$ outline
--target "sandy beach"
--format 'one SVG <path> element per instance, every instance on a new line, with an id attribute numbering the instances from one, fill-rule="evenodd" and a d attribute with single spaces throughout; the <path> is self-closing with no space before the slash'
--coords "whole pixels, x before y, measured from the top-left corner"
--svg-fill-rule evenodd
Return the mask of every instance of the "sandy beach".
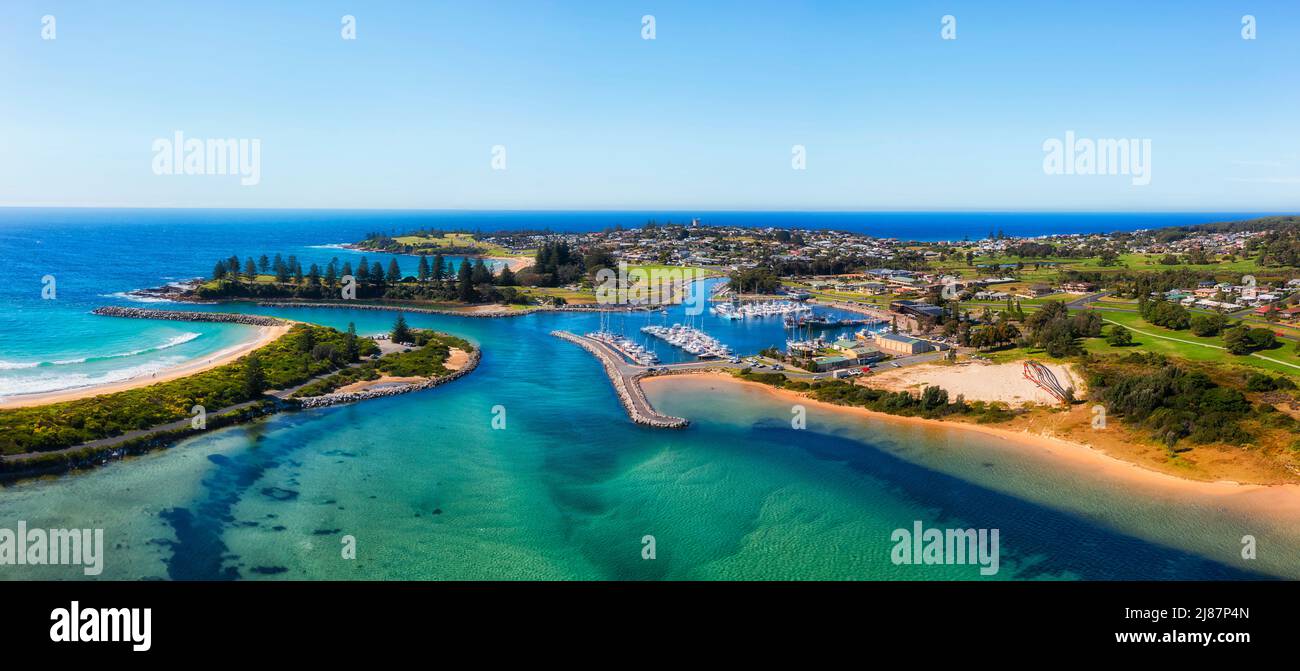
<path id="1" fill-rule="evenodd" d="M 993 364 L 972 362 L 950 365 L 924 364 L 901 369 L 886 369 L 860 380 L 870 386 L 895 391 L 917 391 L 926 386 L 938 386 L 948 391 L 951 397 L 962 395 L 968 401 L 1004 402 L 1016 408 L 1031 403 L 1050 406 L 1060 404 L 1056 398 L 1024 377 L 1023 366 L 1020 362 Z M 1068 365 L 1046 364 L 1063 386 L 1075 388 L 1079 398 L 1085 391 L 1078 376 L 1074 374 Z"/>
<path id="2" fill-rule="evenodd" d="M 194 360 L 153 373 L 105 384 L 52 392 L 19 396 L 0 399 L 0 409 L 27 407 L 80 399 L 147 386 L 183 377 L 229 363 L 252 351 L 273 341 L 289 331 L 291 324 L 257 327 L 257 335 L 254 339 L 203 358 Z"/>
<path id="3" fill-rule="evenodd" d="M 534 264 L 534 259 L 531 257 L 517 257 L 495 256 L 486 256 L 482 258 L 486 261 L 490 261 L 503 262 L 509 267 L 512 272 L 517 272 L 522 269 Z"/>
<path id="4" fill-rule="evenodd" d="M 1211 499 L 1215 504 L 1259 511 L 1291 519 L 1300 519 L 1300 484 L 1246 484 L 1227 480 L 1209 481 L 1193 480 L 1154 470 L 1112 456 L 1082 443 L 1030 432 L 964 422 L 935 420 L 886 414 L 862 408 L 836 405 L 812 399 L 799 392 L 776 388 L 756 382 L 741 380 L 727 374 L 709 372 L 648 378 L 642 381 L 642 385 L 698 385 L 715 388 L 726 385 L 834 412 L 885 421 L 926 427 L 939 431 L 973 432 L 1001 439 L 996 444 L 1009 450 L 1030 451 L 1036 456 L 1051 458 L 1073 473 L 1114 480 L 1165 496 Z"/>
<path id="5" fill-rule="evenodd" d="M 448 358 L 443 364 L 445 368 L 452 371 L 456 371 L 461 369 L 469 362 L 469 354 L 465 351 L 459 348 L 450 348 Z"/>

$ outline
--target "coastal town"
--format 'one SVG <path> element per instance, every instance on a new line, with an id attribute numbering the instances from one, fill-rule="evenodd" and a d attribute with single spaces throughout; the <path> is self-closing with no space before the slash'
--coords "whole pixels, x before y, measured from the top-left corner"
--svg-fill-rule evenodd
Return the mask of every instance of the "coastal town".
<path id="1" fill-rule="evenodd" d="M 1231 430 L 1211 432 L 1184 408 L 1187 398 L 1172 400 L 1150 419 L 1135 411 L 1118 413 L 1128 431 L 1109 448 L 1128 459 L 1144 451 L 1147 466 L 1180 468 L 1212 458 L 1251 461 L 1232 473 L 1285 480 L 1300 474 L 1299 443 L 1289 436 L 1300 411 L 1292 390 L 1300 370 L 1300 274 L 1297 268 L 1297 218 L 1283 217 L 1184 228 L 1017 238 L 993 231 L 983 240 L 907 241 L 832 231 L 710 226 L 698 219 L 579 234 L 524 233 L 481 236 L 498 254 L 526 255 L 539 246 L 563 244 L 588 274 L 559 287 L 529 286 L 538 305 L 559 305 L 544 292 L 565 291 L 564 303 L 596 305 L 591 278 L 598 267 L 685 268 L 727 279 L 712 286 L 708 314 L 721 322 L 781 323 L 784 341 L 756 352 L 735 352 L 713 337 L 720 325 L 703 328 L 704 321 L 646 326 L 640 334 L 599 329 L 585 337 L 622 356 L 634 379 L 619 383 L 630 389 L 655 376 L 716 371 L 816 395 L 840 384 L 921 398 L 932 391 L 961 404 L 979 402 L 978 420 L 1033 424 L 1034 407 L 1068 409 L 1052 421 L 1052 432 L 1069 434 L 1087 426 L 1087 402 L 1121 398 L 1117 380 L 1165 369 L 1203 377 L 1239 401 L 1230 411 L 1207 402 L 1200 414 L 1222 420 Z M 688 361 L 661 362 L 655 338 L 693 355 Z M 1231 453 L 1233 436 L 1268 446 L 1249 457 Z M 1154 442 L 1164 447 L 1153 452 L 1129 448 Z M 527 266 L 516 277 L 535 277 Z M 904 414 L 919 412 L 902 401 Z"/>

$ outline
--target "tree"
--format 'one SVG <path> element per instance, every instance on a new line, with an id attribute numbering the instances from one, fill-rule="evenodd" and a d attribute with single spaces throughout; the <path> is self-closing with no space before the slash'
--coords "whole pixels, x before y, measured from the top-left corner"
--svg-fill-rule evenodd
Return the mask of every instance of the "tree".
<path id="1" fill-rule="evenodd" d="M 481 258 L 477 258 L 471 270 L 471 282 L 475 285 L 490 284 L 493 278 L 491 272 Z"/>
<path id="2" fill-rule="evenodd" d="M 1249 336 L 1250 328 L 1243 326 L 1238 326 L 1229 329 L 1224 332 L 1224 342 L 1228 352 L 1235 355 L 1244 355 L 1251 353 L 1251 342 Z"/>
<path id="3" fill-rule="evenodd" d="M 243 369 L 243 386 L 246 397 L 254 399 L 260 396 L 266 389 L 266 380 L 259 356 L 255 350 L 245 358 Z"/>
<path id="4" fill-rule="evenodd" d="M 427 255 L 421 254 L 419 261 L 417 275 L 417 279 L 422 283 L 428 280 L 431 272 Z"/>
<path id="5" fill-rule="evenodd" d="M 920 404 L 924 410 L 931 410 L 946 406 L 948 403 L 948 394 L 946 390 L 936 386 L 926 386 L 924 389 L 920 398 Z"/>
<path id="6" fill-rule="evenodd" d="M 354 322 L 349 322 L 347 331 L 345 337 L 345 353 L 348 361 L 353 362 L 358 360 L 360 350 Z"/>
<path id="7" fill-rule="evenodd" d="M 251 256 L 246 259 L 244 267 L 244 276 L 250 281 L 254 281 L 256 278 L 258 273 L 256 264 L 253 258 Z"/>
<path id="8" fill-rule="evenodd" d="M 1123 347 L 1131 345 L 1133 341 L 1131 332 L 1126 328 L 1117 324 L 1112 326 L 1107 339 L 1108 344 L 1114 347 Z"/>
<path id="9" fill-rule="evenodd" d="M 467 303 L 471 303 L 476 302 L 476 292 L 472 280 L 472 271 L 470 265 L 467 261 L 462 260 L 458 268 L 456 289 L 458 299 Z"/>
<path id="10" fill-rule="evenodd" d="M 1212 337 L 1220 334 L 1227 324 L 1227 318 L 1220 314 L 1215 314 L 1206 315 L 1200 314 L 1191 315 L 1189 322 L 1190 328 L 1195 336 L 1206 337 Z"/>
<path id="11" fill-rule="evenodd" d="M 262 254 L 258 260 L 258 267 L 261 273 L 265 274 L 269 274 L 270 268 L 270 262 L 266 254 Z"/>
<path id="12" fill-rule="evenodd" d="M 509 265 L 505 265 L 502 269 L 496 279 L 496 285 L 506 287 L 517 286 L 517 281 L 514 272 L 510 269 Z"/>
<path id="13" fill-rule="evenodd" d="M 227 267 L 224 261 L 218 261 L 215 265 L 212 274 L 212 279 L 217 280 L 223 279 L 227 273 Z"/>
<path id="14" fill-rule="evenodd" d="M 394 285 L 400 283 L 402 279 L 402 275 L 396 258 L 391 259 L 388 267 L 386 279 L 389 285 Z"/>
<path id="15" fill-rule="evenodd" d="M 1265 328 L 1254 328 L 1248 332 L 1247 337 L 1251 344 L 1252 350 L 1257 350 L 1270 349 L 1276 345 L 1276 336 L 1272 330 Z"/>
<path id="16" fill-rule="evenodd" d="M 399 313 L 390 336 L 392 342 L 401 344 L 414 343 L 414 338 L 405 320 L 403 315 Z"/>
<path id="17" fill-rule="evenodd" d="M 432 266 L 430 270 L 431 277 L 435 283 L 441 284 L 446 275 L 445 257 L 441 254 L 435 254 Z"/>
<path id="18" fill-rule="evenodd" d="M 272 267 L 276 277 L 276 282 L 282 284 L 287 283 L 289 278 L 290 269 L 280 255 L 281 254 L 276 254 Z"/>
<path id="19" fill-rule="evenodd" d="M 355 276 L 356 280 L 361 283 L 369 282 L 370 278 L 370 269 L 366 257 L 362 256 L 359 262 Z"/>

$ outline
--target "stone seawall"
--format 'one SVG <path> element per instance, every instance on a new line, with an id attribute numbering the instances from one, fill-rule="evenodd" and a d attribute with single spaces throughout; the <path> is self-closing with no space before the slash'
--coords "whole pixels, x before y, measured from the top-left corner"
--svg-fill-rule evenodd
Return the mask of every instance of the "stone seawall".
<path id="1" fill-rule="evenodd" d="M 617 362 L 610 359 L 611 355 L 583 338 L 566 331 L 553 331 L 551 335 L 576 344 L 595 356 L 601 363 L 610 380 L 621 403 L 634 423 L 657 428 L 683 428 L 689 425 L 689 421 L 683 418 L 664 415 L 654 410 L 639 383 L 640 378 L 647 376 L 645 371 L 626 376 L 621 370 Z"/>
<path id="2" fill-rule="evenodd" d="M 386 305 L 367 303 L 354 303 L 350 301 L 328 302 L 266 301 L 261 301 L 256 304 L 262 307 L 287 308 L 325 308 L 388 311 L 479 318 L 501 318 L 521 316 L 542 310 L 542 308 L 528 308 L 517 310 L 498 310 L 478 312 L 470 312 L 445 309 L 398 305 Z"/>
<path id="3" fill-rule="evenodd" d="M 231 313 L 175 311 L 109 306 L 104 306 L 91 311 L 94 315 L 128 318 L 199 322 L 231 323 L 254 326 L 281 326 L 289 322 L 279 318 L 261 315 L 254 315 Z"/>
<path id="4" fill-rule="evenodd" d="M 472 371 L 478 366 L 481 356 L 481 348 L 476 348 L 469 356 L 465 366 L 447 375 L 422 382 L 393 387 L 355 392 L 333 393 L 297 399 L 301 408 L 306 409 L 324 407 L 383 397 L 392 396 L 433 388 L 460 378 Z"/>
<path id="5" fill-rule="evenodd" d="M 611 306 L 586 304 L 563 306 L 538 306 L 519 309 L 497 309 L 474 312 L 463 310 L 432 308 L 424 308 L 416 306 L 376 304 L 372 303 L 354 303 L 350 301 L 324 302 L 269 301 L 261 301 L 256 304 L 262 307 L 287 308 L 324 308 L 390 311 L 474 318 L 511 318 L 540 312 L 581 313 L 610 312 L 640 312 L 658 310 L 661 306 Z"/>

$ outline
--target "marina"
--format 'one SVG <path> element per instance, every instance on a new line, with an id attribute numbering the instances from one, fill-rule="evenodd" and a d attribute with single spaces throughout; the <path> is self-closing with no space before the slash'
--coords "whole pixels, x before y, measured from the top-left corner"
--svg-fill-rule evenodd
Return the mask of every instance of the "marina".
<path id="1" fill-rule="evenodd" d="M 659 356 L 647 345 L 642 345 L 627 337 L 621 332 L 615 332 L 612 322 L 613 316 L 601 313 L 598 330 L 585 334 L 587 338 L 603 343 L 621 354 L 629 360 L 641 366 L 650 366 L 660 363 Z"/>
<path id="2" fill-rule="evenodd" d="M 721 358 L 731 356 L 731 351 L 729 347 L 701 330 L 690 326 L 675 323 L 671 326 L 651 325 L 642 327 L 641 331 L 668 343 L 700 358 Z"/>
<path id="3" fill-rule="evenodd" d="M 717 316 L 727 320 L 759 319 L 771 317 L 795 318 L 800 317 L 812 317 L 813 311 L 810 306 L 793 301 L 763 301 L 747 303 L 722 303 L 713 307 L 710 311 Z"/>
<path id="4" fill-rule="evenodd" d="M 838 319 L 824 315 L 816 316 L 810 314 L 806 316 L 796 315 L 787 315 L 784 320 L 785 327 L 797 329 L 827 330 L 852 327 L 877 328 L 886 324 L 884 320 L 875 318 L 855 319 Z"/>
<path id="5" fill-rule="evenodd" d="M 659 358 L 656 353 L 626 337 L 607 330 L 601 330 L 585 334 L 587 338 L 601 342 L 613 348 L 632 361 L 643 366 L 649 366 L 659 363 Z"/>

